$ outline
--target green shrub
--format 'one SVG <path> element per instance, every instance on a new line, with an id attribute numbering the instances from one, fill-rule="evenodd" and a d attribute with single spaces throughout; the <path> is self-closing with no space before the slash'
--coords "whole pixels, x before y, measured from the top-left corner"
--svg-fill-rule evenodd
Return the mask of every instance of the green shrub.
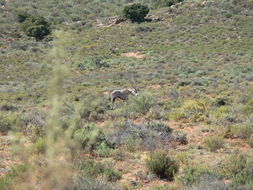
<path id="1" fill-rule="evenodd" d="M 108 140 L 106 138 L 104 134 L 99 128 L 92 124 L 88 124 L 79 129 L 77 129 L 74 133 L 74 138 L 77 142 L 81 144 L 84 149 L 91 151 L 95 153 L 100 154 L 102 153 L 102 157 L 104 152 L 105 155 L 106 153 L 106 156 L 110 149 L 116 148 L 115 147 L 115 145 Z"/>
<path id="2" fill-rule="evenodd" d="M 38 138 L 34 145 L 32 146 L 34 146 L 34 150 L 39 153 L 45 153 L 46 149 L 46 139 L 41 137 L 42 138 Z"/>
<path id="3" fill-rule="evenodd" d="M 184 145 L 188 144 L 187 135 L 187 134 L 181 131 L 174 131 L 173 134 L 173 139 L 174 141 Z"/>
<path id="4" fill-rule="evenodd" d="M 231 127 L 231 133 L 235 136 L 239 138 L 246 139 L 250 138 L 253 133 L 253 126 L 252 124 L 248 124 L 247 123 L 243 124 Z"/>
<path id="5" fill-rule="evenodd" d="M 186 189 L 193 190 L 227 190 L 229 189 L 229 185 L 225 183 L 223 179 L 219 176 L 214 173 L 210 173 L 209 172 L 205 173 L 201 173 L 197 178 L 196 182 Z"/>
<path id="6" fill-rule="evenodd" d="M 218 97 L 213 101 L 213 105 L 219 107 L 227 105 L 230 103 L 230 99 L 226 96 L 220 96 Z"/>
<path id="7" fill-rule="evenodd" d="M 168 148 L 168 144 L 176 139 L 172 136 L 172 129 L 167 126 L 166 124 L 155 122 L 151 122 L 147 124 L 142 124 L 138 125 L 134 123 L 128 122 L 127 123 L 114 126 L 112 134 L 108 134 L 108 139 L 111 139 L 116 144 L 120 146 L 123 144 L 127 147 L 129 151 L 135 151 L 135 150 L 140 148 L 142 150 L 151 150 L 164 149 Z"/>
<path id="8" fill-rule="evenodd" d="M 247 115 L 249 115 L 253 113 L 253 99 L 250 99 L 245 106 L 244 105 L 243 112 Z"/>
<path id="9" fill-rule="evenodd" d="M 102 99 L 100 95 L 94 95 L 86 98 L 81 104 L 79 112 L 81 118 L 90 121 L 94 121 L 103 119 L 105 114 L 107 110 L 110 110 L 110 103 L 107 98 L 102 97 Z"/>
<path id="10" fill-rule="evenodd" d="M 192 166 L 185 168 L 183 172 L 183 175 L 179 177 L 179 179 L 183 184 L 188 186 L 191 185 L 198 183 L 199 180 L 201 175 L 205 174 L 209 174 L 210 172 L 205 169 L 201 167 L 190 167 Z"/>
<path id="11" fill-rule="evenodd" d="M 149 8 L 147 6 L 139 4 L 139 3 L 135 4 L 134 4 L 126 6 L 123 10 L 123 14 L 126 18 L 131 20 L 133 22 L 143 22 L 145 17 L 149 12 Z"/>
<path id="12" fill-rule="evenodd" d="M 222 169 L 222 173 L 227 177 L 232 177 L 240 173 L 245 169 L 247 168 L 248 161 L 247 160 L 247 156 L 239 153 L 236 153 L 232 155 L 227 159 L 226 159 L 221 168 Z"/>
<path id="13" fill-rule="evenodd" d="M 189 161 L 191 157 L 190 153 L 186 152 L 179 152 L 178 154 L 177 152 L 175 159 L 176 157 L 176 160 L 178 163 L 186 165 L 189 164 Z"/>
<path id="14" fill-rule="evenodd" d="M 38 41 L 39 40 L 43 39 L 46 35 L 50 34 L 50 27 L 49 23 L 45 20 L 45 18 L 39 15 L 30 15 L 22 22 L 21 27 L 26 34 L 31 37 L 35 37 Z"/>
<path id="15" fill-rule="evenodd" d="M 45 36 L 49 34 L 50 32 L 50 30 L 48 26 L 42 25 L 34 25 L 36 26 L 32 26 L 28 28 L 27 28 L 25 32 L 27 36 L 34 37 L 38 40 L 42 40 L 44 37 Z"/>
<path id="16" fill-rule="evenodd" d="M 251 147 L 252 149 L 253 147 L 253 137 L 250 137 L 247 141 L 247 142 Z"/>
<path id="17" fill-rule="evenodd" d="M 16 117 L 16 116 L 8 114 L 1 114 L 0 117 L 0 132 L 5 134 L 9 132 L 7 131 L 9 131 L 14 128 L 18 125 L 19 125 L 19 118 Z"/>
<path id="18" fill-rule="evenodd" d="M 223 118 L 224 118 L 228 116 L 231 112 L 232 111 L 232 107 L 228 106 L 222 106 L 220 107 L 216 110 L 212 112 L 212 115 L 216 118 L 220 118 L 218 119 Z"/>
<path id="19" fill-rule="evenodd" d="M 29 165 L 27 164 L 20 164 L 11 169 L 11 171 L 9 172 L 4 176 L 0 178 L 0 189 L 2 190 L 6 190 L 13 189 L 12 187 L 22 181 L 22 180 L 25 176 L 25 172 L 27 172 L 29 168 Z"/>
<path id="20" fill-rule="evenodd" d="M 165 179 L 172 181 L 176 173 L 178 172 L 179 168 L 179 167 L 176 161 L 171 158 L 164 152 L 156 151 L 158 152 L 151 153 L 150 157 L 147 161 L 146 164 L 149 170 L 160 178 Z"/>
<path id="21" fill-rule="evenodd" d="M 110 190 L 117 189 L 113 187 L 111 183 L 105 181 L 104 179 L 98 178 L 95 179 L 91 177 L 88 175 L 83 174 L 74 179 L 73 184 L 72 184 L 70 189 L 73 190 Z"/>
<path id="22" fill-rule="evenodd" d="M 139 137 L 134 136 L 129 134 L 127 138 L 124 143 L 126 147 L 129 152 L 134 152 L 138 150 L 140 150 L 141 146 L 142 139 Z"/>
<path id="23" fill-rule="evenodd" d="M 239 153 L 234 153 L 227 159 L 225 161 L 221 167 L 221 172 L 224 176 L 232 179 L 233 185 L 244 184 L 250 183 L 253 179 L 253 163 L 246 155 Z"/>
<path id="24" fill-rule="evenodd" d="M 100 177 L 98 176 L 104 177 L 109 181 L 114 182 L 120 179 L 121 179 L 122 174 L 120 172 L 116 171 L 112 168 L 105 167 L 102 163 L 97 163 L 93 161 L 89 161 L 79 164 L 79 169 L 84 173 L 90 176 L 91 177 L 95 178 Z"/>
<path id="25" fill-rule="evenodd" d="M 121 179 L 122 175 L 120 172 L 116 171 L 111 168 L 106 168 L 104 171 L 104 175 L 108 181 L 113 182 L 117 181 L 117 180 Z"/>
<path id="26" fill-rule="evenodd" d="M 195 100 L 186 100 L 182 106 L 181 108 L 177 108 L 171 111 L 169 115 L 170 120 L 171 119 L 180 120 L 189 120 L 192 122 L 199 122 L 204 121 L 208 118 L 209 110 L 209 103 L 205 100 L 201 99 L 197 99 Z"/>
<path id="27" fill-rule="evenodd" d="M 153 100 L 152 96 L 151 96 L 147 94 L 143 94 L 143 95 L 130 99 L 129 104 L 127 108 L 128 113 L 132 113 L 131 112 L 139 114 L 146 114 L 154 104 L 154 100 Z"/>
<path id="28" fill-rule="evenodd" d="M 204 141 L 204 145 L 206 149 L 212 152 L 214 152 L 219 149 L 223 147 L 224 143 L 224 141 L 222 137 L 216 136 L 209 136 L 211 137 L 207 137 Z"/>

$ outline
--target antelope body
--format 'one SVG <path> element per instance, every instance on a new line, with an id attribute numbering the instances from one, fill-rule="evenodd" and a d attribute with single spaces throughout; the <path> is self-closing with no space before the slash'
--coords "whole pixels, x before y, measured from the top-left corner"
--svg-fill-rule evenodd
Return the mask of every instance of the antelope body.
<path id="1" fill-rule="evenodd" d="M 135 96 L 139 96 L 138 95 L 137 89 L 133 88 L 126 88 L 124 89 L 118 90 L 114 90 L 110 92 L 109 96 L 109 100 L 110 100 L 114 103 L 116 99 L 120 99 L 125 101 L 128 100 L 128 96 L 131 94 Z"/>

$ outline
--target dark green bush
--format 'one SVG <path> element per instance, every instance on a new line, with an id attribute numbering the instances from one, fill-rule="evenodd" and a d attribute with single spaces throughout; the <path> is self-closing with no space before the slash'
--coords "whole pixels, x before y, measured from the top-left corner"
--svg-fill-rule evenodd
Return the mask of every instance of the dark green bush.
<path id="1" fill-rule="evenodd" d="M 39 40 L 43 39 L 46 35 L 50 34 L 50 25 L 45 19 L 45 18 L 39 15 L 30 15 L 22 22 L 21 27 L 24 32 L 29 36 L 31 37 L 35 37 L 38 41 Z"/>
<path id="2" fill-rule="evenodd" d="M 44 25 L 34 25 L 36 26 L 32 26 L 28 28 L 27 29 L 25 32 L 27 36 L 34 37 L 38 40 L 42 40 L 44 37 L 45 36 L 49 34 L 50 32 L 49 27 Z"/>
<path id="3" fill-rule="evenodd" d="M 145 17 L 149 12 L 149 8 L 147 6 L 139 4 L 139 3 L 135 4 L 134 4 L 126 6 L 123 10 L 123 14 L 126 18 L 131 20 L 133 22 L 143 22 Z"/>
<path id="4" fill-rule="evenodd" d="M 218 97 L 214 100 L 213 105 L 219 107 L 227 105 L 230 103 L 230 99 L 228 97 L 224 96 L 220 96 Z"/>
<path id="5" fill-rule="evenodd" d="M 164 152 L 163 152 L 158 151 L 151 154 L 149 159 L 147 160 L 146 164 L 149 170 L 160 178 L 165 179 L 172 181 L 176 173 L 178 172 L 179 168 L 179 167 L 176 161 L 171 158 Z"/>

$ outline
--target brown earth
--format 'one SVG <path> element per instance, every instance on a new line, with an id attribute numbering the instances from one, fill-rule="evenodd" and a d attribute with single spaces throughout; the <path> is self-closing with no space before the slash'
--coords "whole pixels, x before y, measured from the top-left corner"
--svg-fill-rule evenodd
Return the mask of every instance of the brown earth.
<path id="1" fill-rule="evenodd" d="M 145 55 L 140 53 L 141 52 L 130 52 L 121 54 L 122 56 L 129 57 L 133 57 L 139 59 L 145 58 Z"/>

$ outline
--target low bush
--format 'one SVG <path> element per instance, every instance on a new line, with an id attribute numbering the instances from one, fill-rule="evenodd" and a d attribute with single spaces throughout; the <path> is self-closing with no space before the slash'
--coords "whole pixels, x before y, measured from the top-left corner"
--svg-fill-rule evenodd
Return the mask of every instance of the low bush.
<path id="1" fill-rule="evenodd" d="M 102 97 L 102 99 L 100 95 L 92 95 L 94 96 L 89 96 L 81 103 L 79 113 L 82 119 L 84 119 L 88 121 L 94 121 L 103 119 L 105 114 L 107 110 L 110 110 L 110 103 L 107 98 Z"/>
<path id="2" fill-rule="evenodd" d="M 197 184 L 195 184 L 188 188 L 190 190 L 228 190 L 229 188 L 230 187 L 226 184 L 224 182 L 221 178 L 213 174 L 209 173 L 203 173 L 205 174 L 201 174 L 198 178 L 199 178 Z"/>
<path id="3" fill-rule="evenodd" d="M 120 179 L 121 179 L 122 174 L 120 172 L 116 171 L 112 168 L 105 167 L 102 163 L 97 163 L 93 161 L 86 161 L 88 162 L 83 162 L 78 165 L 80 166 L 78 166 L 81 172 L 89 176 L 94 178 L 103 177 L 107 180 L 111 182 L 114 182 Z"/>
<path id="4" fill-rule="evenodd" d="M 249 123 L 243 123 L 245 124 L 238 125 L 231 127 L 231 134 L 236 137 L 244 139 L 247 139 L 251 137 L 253 133 L 253 125 Z"/>
<path id="5" fill-rule="evenodd" d="M 250 99 L 246 104 L 243 109 L 243 112 L 247 115 L 249 115 L 253 113 L 253 99 Z"/>
<path id="6" fill-rule="evenodd" d="M 114 190 L 114 189 L 116 190 L 116 188 L 112 187 L 112 185 L 104 180 L 99 178 L 95 179 L 90 177 L 89 175 L 84 175 L 84 174 L 74 179 L 73 183 L 69 189 L 72 190 Z"/>
<path id="7" fill-rule="evenodd" d="M 224 176 L 229 178 L 232 179 L 233 184 L 234 186 L 239 185 L 249 184 L 253 179 L 253 165 L 252 158 L 250 161 L 250 158 L 246 155 L 239 153 L 234 153 L 225 160 L 221 167 L 221 172 Z"/>
<path id="8" fill-rule="evenodd" d="M 210 109 L 209 103 L 205 100 L 199 99 L 197 100 L 189 100 L 185 101 L 181 108 L 176 108 L 170 112 L 169 117 L 171 119 L 178 120 L 176 121 L 183 120 L 189 120 L 192 122 L 198 122 L 205 121 L 208 117 Z"/>
<path id="9" fill-rule="evenodd" d="M 220 107 L 216 110 L 211 113 L 212 115 L 213 116 L 218 119 L 220 120 L 221 119 L 226 117 L 232 112 L 232 108 L 229 106 L 222 106 Z"/>
<path id="10" fill-rule="evenodd" d="M 231 101 L 227 96 L 221 96 L 217 97 L 213 102 L 213 105 L 219 107 L 227 105 L 232 102 Z"/>
<path id="11" fill-rule="evenodd" d="M 186 133 L 180 131 L 176 131 L 174 132 L 173 133 L 173 139 L 174 141 L 179 143 L 180 144 L 184 145 L 188 144 L 187 135 Z"/>
<path id="12" fill-rule="evenodd" d="M 17 189 L 12 187 L 16 185 L 20 182 L 26 178 L 25 175 L 25 174 L 28 170 L 29 169 L 29 165 L 27 164 L 20 164 L 11 169 L 11 171 L 9 172 L 4 176 L 0 178 L 0 189 L 2 190 Z"/>
<path id="13" fill-rule="evenodd" d="M 219 149 L 223 147 L 224 143 L 224 139 L 222 137 L 216 136 L 209 136 L 211 137 L 207 137 L 204 141 L 204 147 L 208 150 L 212 152 L 214 152 Z"/>
<path id="14" fill-rule="evenodd" d="M 145 16 L 149 13 L 149 8 L 147 6 L 139 4 L 140 3 L 135 3 L 137 4 L 132 4 L 125 7 L 124 6 L 123 13 L 124 17 L 131 20 L 133 22 L 139 22 L 139 23 L 144 21 Z"/>
<path id="15" fill-rule="evenodd" d="M 159 152 L 161 151 L 157 152 L 151 153 L 150 157 L 146 162 L 147 167 L 149 170 L 160 178 L 165 179 L 167 179 L 171 181 L 173 180 L 179 169 L 179 167 L 176 161 L 168 156 L 165 152 Z"/>
<path id="16" fill-rule="evenodd" d="M 144 94 L 135 98 L 131 98 L 129 101 L 129 104 L 127 108 L 128 113 L 132 113 L 130 112 L 137 114 L 146 114 L 154 104 L 154 100 L 151 95 L 147 94 Z"/>
<path id="17" fill-rule="evenodd" d="M 247 141 L 247 142 L 251 147 L 252 149 L 253 147 L 253 137 L 250 137 Z"/>
<path id="18" fill-rule="evenodd" d="M 150 122 L 152 123 L 146 124 L 137 125 L 133 123 L 126 123 L 122 124 L 119 126 L 114 126 L 114 131 L 110 134 L 106 135 L 108 136 L 107 138 L 112 140 L 115 144 L 119 146 L 123 144 L 127 144 L 128 145 L 130 149 L 134 150 L 137 148 L 141 148 L 142 150 L 146 150 L 167 149 L 171 144 L 171 143 L 174 139 L 172 135 L 172 129 L 168 126 L 162 123 Z"/>
<path id="19" fill-rule="evenodd" d="M 189 163 L 189 161 L 191 157 L 190 153 L 186 152 L 181 152 L 177 153 L 175 158 L 177 162 L 181 165 L 181 164 L 188 165 Z"/>
<path id="20" fill-rule="evenodd" d="M 40 153 L 45 153 L 46 149 L 46 139 L 41 137 L 42 138 L 38 138 L 34 145 L 33 145 L 35 152 Z"/>
<path id="21" fill-rule="evenodd" d="M 77 129 L 74 133 L 73 137 L 82 147 L 84 149 L 97 154 L 100 156 L 108 156 L 109 153 L 111 149 L 114 149 L 115 147 L 114 143 L 113 143 L 107 139 L 105 135 L 99 128 L 92 124 L 88 124 L 79 129 Z"/>
<path id="22" fill-rule="evenodd" d="M 179 181 L 181 181 L 184 185 L 189 186 L 193 186 L 191 185 L 195 184 L 199 183 L 200 177 L 205 174 L 210 174 L 210 172 L 205 169 L 201 167 L 194 167 L 190 166 L 190 167 L 185 168 L 183 172 L 183 175 L 179 177 Z"/>
<path id="23" fill-rule="evenodd" d="M 5 134 L 12 129 L 16 128 L 15 127 L 20 125 L 20 119 L 16 116 L 5 113 L 4 114 L 0 114 L 0 133 L 4 133 Z"/>
<path id="24" fill-rule="evenodd" d="M 30 112 L 26 112 L 26 113 L 22 115 L 21 119 L 22 129 L 26 134 L 28 134 L 31 141 L 34 142 L 38 139 L 36 138 L 42 137 L 45 135 L 46 117 L 47 116 L 43 113 L 41 113 L 36 111 L 32 111 Z"/>

